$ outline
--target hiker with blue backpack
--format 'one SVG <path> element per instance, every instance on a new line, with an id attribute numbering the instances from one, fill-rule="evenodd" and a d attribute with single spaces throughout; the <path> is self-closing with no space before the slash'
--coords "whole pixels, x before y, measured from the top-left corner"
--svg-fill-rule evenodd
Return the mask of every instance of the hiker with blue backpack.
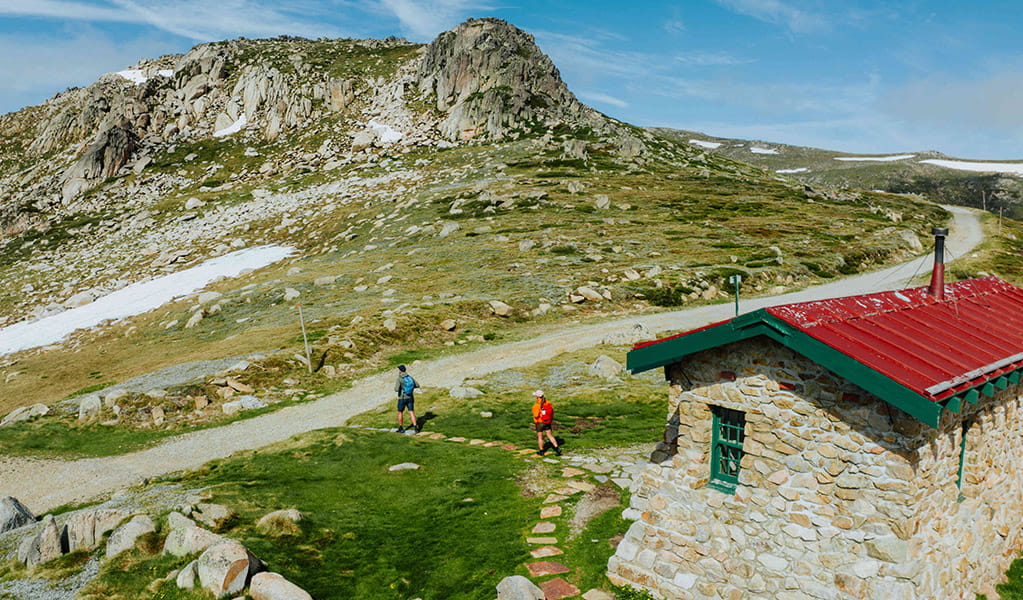
<path id="1" fill-rule="evenodd" d="M 413 377 L 406 372 L 407 370 L 405 365 L 398 365 L 399 372 L 395 386 L 395 391 L 397 395 L 397 417 L 398 427 L 397 432 L 402 433 L 406 430 L 403 423 L 404 410 L 407 409 L 411 418 L 412 427 L 416 433 L 420 432 L 422 428 L 418 425 L 414 410 L 414 390 L 420 387 Z"/>

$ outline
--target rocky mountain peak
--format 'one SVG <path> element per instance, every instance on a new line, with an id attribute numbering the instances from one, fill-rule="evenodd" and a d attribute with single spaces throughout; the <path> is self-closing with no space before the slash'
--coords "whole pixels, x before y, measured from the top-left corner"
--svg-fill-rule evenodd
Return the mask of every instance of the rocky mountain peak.
<path id="1" fill-rule="evenodd" d="M 435 95 L 435 108 L 447 114 L 439 129 L 450 139 L 470 139 L 484 134 L 490 137 L 501 137 L 511 131 L 554 115 L 565 117 L 582 113 L 584 108 L 569 91 L 553 63 L 539 48 L 531 35 L 498 18 L 471 19 L 440 35 L 425 50 L 418 70 L 419 86 L 421 92 Z"/>

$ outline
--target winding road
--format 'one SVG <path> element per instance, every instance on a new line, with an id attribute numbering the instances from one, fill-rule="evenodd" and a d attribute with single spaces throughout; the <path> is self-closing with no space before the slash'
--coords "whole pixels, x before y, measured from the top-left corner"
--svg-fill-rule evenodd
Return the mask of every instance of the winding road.
<path id="1" fill-rule="evenodd" d="M 151 448 L 119 456 L 66 461 L 0 457 L 0 496 L 15 496 L 38 515 L 66 503 L 86 501 L 135 484 L 146 478 L 197 467 L 208 461 L 268 445 L 311 430 L 343 425 L 349 418 L 392 399 L 393 373 L 383 373 L 356 380 L 351 388 L 318 400 L 212 429 L 177 436 Z M 498 371 L 532 365 L 564 353 L 598 345 L 605 336 L 641 323 L 654 333 L 693 328 L 730 317 L 735 311 L 731 302 L 567 327 L 531 339 L 509 343 L 421 363 L 415 368 L 432 387 L 448 387 Z M 916 274 L 929 272 L 932 257 L 928 254 L 903 264 L 782 295 L 741 300 L 740 311 L 747 312 L 767 306 L 903 288 Z M 955 216 L 946 245 L 949 257 L 963 257 L 984 239 L 979 219 L 973 211 L 957 207 L 945 207 Z"/>

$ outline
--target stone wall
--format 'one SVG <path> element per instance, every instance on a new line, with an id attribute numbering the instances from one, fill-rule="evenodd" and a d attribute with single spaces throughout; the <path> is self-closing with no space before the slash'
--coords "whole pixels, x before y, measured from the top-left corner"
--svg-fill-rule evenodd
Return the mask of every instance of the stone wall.
<path id="1" fill-rule="evenodd" d="M 962 415 L 946 411 L 938 429 L 933 429 L 771 340 L 757 338 L 702 352 L 666 369 L 670 385 L 667 441 L 677 441 L 677 452 L 647 469 L 634 485 L 632 504 L 625 515 L 636 520 L 608 564 L 612 582 L 646 588 L 665 598 L 722 599 L 755 598 L 782 599 L 973 599 L 976 592 L 990 593 L 1023 544 L 1023 480 L 1016 475 L 1023 469 L 1023 412 L 1018 385 L 964 407 Z M 746 424 L 739 483 L 733 496 L 710 487 L 711 405 L 744 411 Z M 961 497 L 956 485 L 963 420 L 970 422 Z M 661 447 L 675 451 L 673 443 Z"/>

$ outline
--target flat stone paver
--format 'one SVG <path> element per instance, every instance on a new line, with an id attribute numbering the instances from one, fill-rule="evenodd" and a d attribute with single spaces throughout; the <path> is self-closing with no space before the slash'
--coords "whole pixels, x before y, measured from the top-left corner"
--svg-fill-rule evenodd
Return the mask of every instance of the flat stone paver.
<path id="1" fill-rule="evenodd" d="M 551 533 L 556 530 L 556 524 L 551 522 L 540 522 L 532 529 L 531 533 L 540 534 Z"/>
<path id="2" fill-rule="evenodd" d="M 447 439 L 447 441 L 456 442 L 463 442 L 467 439 L 463 437 L 452 437 Z"/>
<path id="3" fill-rule="evenodd" d="M 527 537 L 527 543 L 531 544 L 535 544 L 552 545 L 558 543 L 557 537 Z"/>
<path id="4" fill-rule="evenodd" d="M 582 467 L 594 473 L 601 474 L 605 474 L 609 473 L 615 469 L 611 465 L 600 463 L 595 464 L 586 464 Z"/>
<path id="5" fill-rule="evenodd" d="M 517 450 L 519 447 L 515 445 L 511 444 L 505 444 L 501 445 L 502 449 L 511 451 L 512 450 Z"/>
<path id="6" fill-rule="evenodd" d="M 542 508 L 540 512 L 540 516 L 542 519 L 553 518 L 561 515 L 563 510 L 561 506 L 556 505 L 552 506 L 547 506 Z"/>
<path id="7" fill-rule="evenodd" d="M 553 556 L 563 554 L 563 551 L 556 547 L 552 546 L 544 546 L 530 551 L 531 556 L 534 558 L 541 558 Z"/>
<path id="8" fill-rule="evenodd" d="M 572 467 L 567 467 L 562 470 L 561 475 L 562 477 L 569 478 L 584 474 L 585 474 L 585 471 Z"/>
<path id="9" fill-rule="evenodd" d="M 595 588 L 588 591 L 582 595 L 583 600 L 615 600 L 615 596 L 609 593 L 599 589 Z"/>
<path id="10" fill-rule="evenodd" d="M 590 482 L 578 480 L 567 480 L 567 486 L 573 488 L 580 491 L 587 492 L 594 490 L 596 486 Z"/>
<path id="11" fill-rule="evenodd" d="M 477 439 L 473 439 L 468 442 L 472 446 L 483 445 L 485 444 L 485 440 Z"/>
<path id="12" fill-rule="evenodd" d="M 488 448 L 501 445 L 501 442 L 495 441 L 491 441 L 484 444 L 483 445 L 483 446 Z"/>
<path id="13" fill-rule="evenodd" d="M 531 577 L 539 577 L 549 575 L 560 574 L 570 572 L 570 569 L 561 563 L 554 561 L 540 561 L 532 563 L 525 563 Z"/>
<path id="14" fill-rule="evenodd" d="M 439 433 L 435 433 L 431 435 L 428 437 L 431 439 L 437 440 L 446 438 L 447 437 L 443 434 Z"/>
<path id="15" fill-rule="evenodd" d="M 543 503 L 546 504 L 551 504 L 563 501 L 567 498 L 567 496 L 554 493 L 549 495 L 545 499 Z"/>
<path id="16" fill-rule="evenodd" d="M 582 491 L 574 487 L 565 486 L 554 490 L 554 494 L 560 495 L 564 497 L 567 497 Z"/>
<path id="17" fill-rule="evenodd" d="M 578 595 L 580 592 L 579 588 L 567 582 L 563 579 L 559 577 L 543 582 L 539 584 L 545 595 L 546 600 L 560 600 Z"/>

